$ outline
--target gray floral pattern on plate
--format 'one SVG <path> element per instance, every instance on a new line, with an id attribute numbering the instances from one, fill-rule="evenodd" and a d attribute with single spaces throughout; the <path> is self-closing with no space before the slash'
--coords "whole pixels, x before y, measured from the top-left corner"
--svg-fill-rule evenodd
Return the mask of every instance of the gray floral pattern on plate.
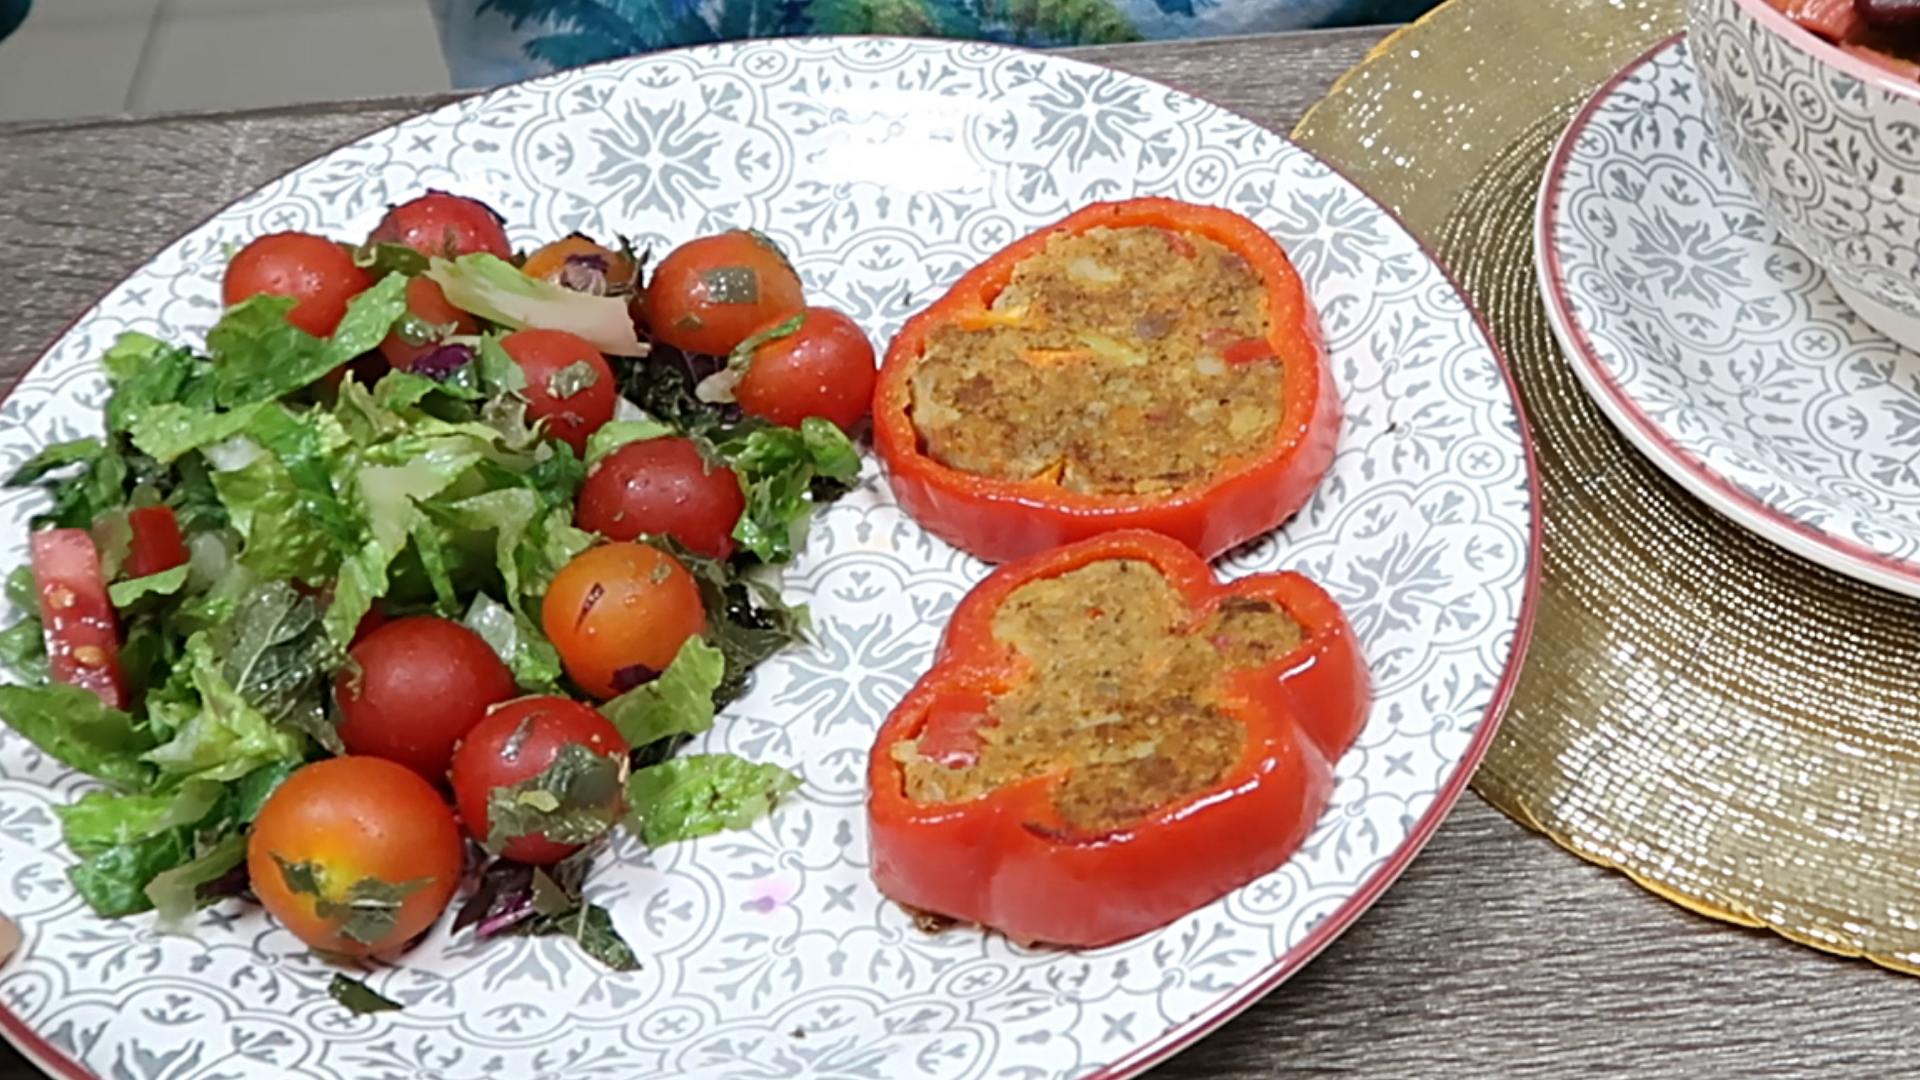
<path id="1" fill-rule="evenodd" d="M 1702 499 L 1761 535 L 1837 571 L 1905 593 L 1920 593 L 1920 359 L 1866 326 L 1844 303 L 1819 268 L 1770 225 L 1713 136 L 1684 39 L 1661 46 L 1600 92 L 1570 127 L 1546 179 L 1538 220 L 1542 287 L 1552 319 L 1577 373 L 1604 411 L 1652 459 Z"/>
<path id="2" fill-rule="evenodd" d="M 1502 364 L 1466 303 L 1405 230 L 1350 184 L 1282 137 L 1165 87 L 1080 63 L 984 44 L 862 39 L 736 43 L 614 63 L 506 88 L 370 135 L 268 185 L 165 250 L 62 337 L 0 410 L 0 469 L 53 440 L 96 429 L 103 387 L 95 358 L 122 329 L 198 336 L 215 318 L 223 246 L 280 227 L 362 235 L 388 203 L 432 185 L 486 198 L 504 213 L 523 243 L 577 228 L 660 247 L 721 226 L 754 225 L 787 247 L 814 296 L 853 312 L 877 341 L 991 250 L 1091 199 L 1153 193 L 1230 205 L 1272 229 L 1297 255 L 1326 326 L 1349 417 L 1331 475 L 1296 521 L 1225 559 L 1227 573 L 1304 567 L 1348 607 L 1375 673 L 1379 705 L 1341 765 L 1335 801 L 1300 855 L 1269 876 L 1153 935 L 1085 954 L 1030 950 L 970 929 L 926 936 L 872 888 L 863 815 L 864 758 L 876 725 L 928 663 L 947 613 L 987 568 L 929 537 L 897 508 L 873 464 L 856 491 L 825 515 L 784 589 L 814 611 L 817 639 L 770 661 L 704 742 L 793 766 L 806 787 L 755 828 L 650 852 L 623 842 L 588 884 L 643 960 L 639 972 L 608 974 L 563 941 L 434 937 L 367 978 L 406 1010 L 353 1018 L 326 999 L 327 968 L 258 911 L 231 904 L 205 912 L 192 936 L 158 936 L 149 918 L 100 921 L 66 887 L 54 807 L 85 785 L 11 735 L 0 734 L 0 905 L 22 920 L 28 942 L 0 972 L 0 1009 L 27 1031 L 30 1051 L 127 1080 L 276 1078 L 688 1077 L 1069 1078 L 1128 1075 L 1210 1027 L 1304 962 L 1402 867 L 1463 784 L 1511 684 L 1530 618 L 1537 522 L 1522 424 Z M 28 499 L 0 496 L 0 569 L 23 560 Z"/>

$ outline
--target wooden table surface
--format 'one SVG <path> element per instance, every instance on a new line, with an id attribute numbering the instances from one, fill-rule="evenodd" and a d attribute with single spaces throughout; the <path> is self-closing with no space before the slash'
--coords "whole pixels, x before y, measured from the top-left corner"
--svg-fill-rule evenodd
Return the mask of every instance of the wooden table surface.
<path id="1" fill-rule="evenodd" d="M 1352 928 L 1276 993 L 1152 1073 L 1154 1080 L 1226 1080 L 1335 1076 L 1349 1080 L 1594 1078 L 1892 1078 L 1920 1074 L 1920 982 L 1692 915 L 1572 856 L 1468 794 L 1399 882 Z M 10 382 L 95 296 L 216 208 L 310 157 L 439 102 L 415 99 L 135 120 L 0 126 L 0 283 L 9 312 L 0 322 L 0 377 Z M 1075 50 L 1080 55 L 1182 88 L 1283 132 L 1383 35 L 1377 29 Z M 0 1043 L 0 1080 L 33 1080 L 41 1074 Z"/>

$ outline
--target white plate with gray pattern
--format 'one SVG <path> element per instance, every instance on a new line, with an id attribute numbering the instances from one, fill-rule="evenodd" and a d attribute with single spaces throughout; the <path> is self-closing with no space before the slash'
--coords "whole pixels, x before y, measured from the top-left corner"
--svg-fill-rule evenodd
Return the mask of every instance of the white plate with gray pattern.
<path id="1" fill-rule="evenodd" d="M 1409 233 L 1344 179 L 1279 136 L 1184 94 L 1109 70 L 999 46 L 873 39 L 736 43 L 619 62 L 518 84 L 420 117 L 324 156 L 215 215 L 110 293 L 53 346 L 0 409 L 0 470 L 49 442 L 96 429 L 104 387 L 94 359 L 121 330 L 195 338 L 215 317 L 223 247 L 278 228 L 363 236 L 388 203 L 432 186 L 481 197 L 503 211 L 521 244 L 579 229 L 661 247 L 722 227 L 751 224 L 784 243 L 813 295 L 856 316 L 876 340 L 996 247 L 1091 200 L 1152 193 L 1233 206 L 1270 228 L 1293 253 L 1326 325 L 1348 416 L 1333 471 L 1297 520 L 1223 561 L 1226 573 L 1301 567 L 1343 601 L 1372 665 L 1378 700 L 1315 834 L 1287 866 L 1157 933 L 1095 952 L 1031 951 L 971 929 L 926 936 L 871 886 L 863 820 L 863 762 L 876 725 L 926 665 L 948 611 L 987 568 L 928 537 L 897 509 L 876 472 L 825 516 L 783 587 L 814 610 L 818 641 L 771 660 L 707 738 L 708 745 L 795 767 L 805 788 L 752 830 L 648 851 L 618 846 L 588 886 L 642 958 L 642 971 L 609 975 L 560 940 L 473 941 L 440 932 L 368 981 L 404 1010 L 355 1018 L 327 999 L 328 969 L 258 911 L 233 904 L 207 911 L 192 936 L 159 936 L 147 917 L 101 921 L 68 888 L 55 814 L 86 782 L 0 733 L 0 905 L 25 931 L 22 949 L 0 969 L 0 1030 L 57 1074 L 76 1077 L 352 1080 L 564 1076 L 571 1080 L 759 1077 L 1076 1078 L 1131 1076 L 1211 1029 L 1305 964 L 1405 867 L 1464 787 L 1514 683 L 1537 589 L 1538 509 L 1524 427 L 1506 370 L 1468 304 Z M 0 573 L 23 561 L 29 501 L 0 498 Z"/>
<path id="2" fill-rule="evenodd" d="M 1708 505 L 1768 540 L 1830 569 L 1905 594 L 1920 595 L 1920 358 L 1868 327 L 1846 306 L 1820 269 L 1771 226 L 1715 141 L 1683 36 L 1656 47 L 1597 92 L 1568 128 L 1545 174 L 1537 221 L 1537 256 L 1546 311 L 1577 375 L 1602 411 L 1652 461 Z"/>

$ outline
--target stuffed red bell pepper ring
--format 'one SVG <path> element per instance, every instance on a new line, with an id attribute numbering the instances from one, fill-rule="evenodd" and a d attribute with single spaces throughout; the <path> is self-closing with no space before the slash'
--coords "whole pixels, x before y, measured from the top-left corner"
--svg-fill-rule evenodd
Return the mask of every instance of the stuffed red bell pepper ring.
<path id="1" fill-rule="evenodd" d="M 1127 529 L 1002 565 L 959 603 L 929 670 L 883 723 L 870 757 L 868 807 L 874 878 L 883 895 L 913 910 L 997 929 L 1016 941 L 1075 947 L 1107 945 L 1162 926 L 1281 866 L 1303 842 L 1331 797 L 1335 763 L 1358 736 L 1371 702 L 1370 681 L 1352 630 L 1338 605 L 1313 582 L 1295 573 L 1255 575 L 1221 585 L 1191 549 L 1158 533 Z"/>
<path id="2" fill-rule="evenodd" d="M 1114 529 L 1143 527 L 1174 537 L 1209 559 L 1282 524 L 1303 506 L 1333 461 L 1342 412 L 1317 316 L 1285 251 L 1262 227 L 1230 210 L 1158 198 L 1095 204 L 1014 243 L 963 276 L 942 298 L 908 321 L 887 350 L 874 396 L 874 445 L 898 501 L 928 531 L 980 559 L 1003 561 Z"/>

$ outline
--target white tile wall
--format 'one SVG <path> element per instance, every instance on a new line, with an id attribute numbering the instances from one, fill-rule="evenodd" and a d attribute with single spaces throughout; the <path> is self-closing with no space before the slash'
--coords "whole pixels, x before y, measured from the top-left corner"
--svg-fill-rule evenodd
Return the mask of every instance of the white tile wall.
<path id="1" fill-rule="evenodd" d="M 447 90 L 449 82 L 426 0 L 36 0 L 22 29 L 0 44 L 0 122 L 196 109 L 244 108 Z"/>

